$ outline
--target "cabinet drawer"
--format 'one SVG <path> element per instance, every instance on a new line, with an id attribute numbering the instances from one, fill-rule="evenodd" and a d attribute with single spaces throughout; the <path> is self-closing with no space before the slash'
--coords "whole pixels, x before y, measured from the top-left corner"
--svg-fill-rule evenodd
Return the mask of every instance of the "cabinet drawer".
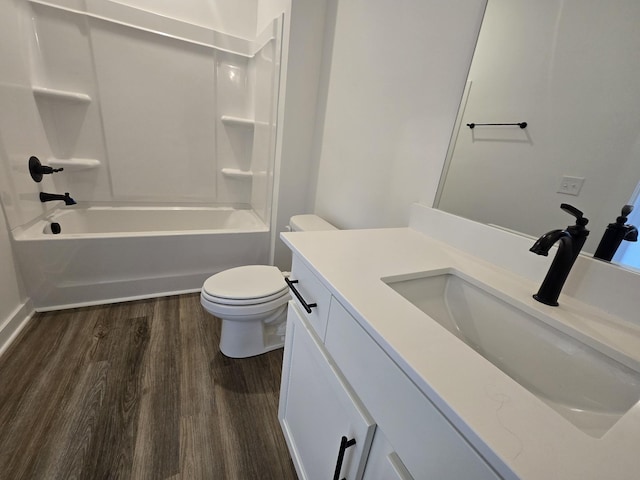
<path id="1" fill-rule="evenodd" d="M 326 336 L 325 346 L 345 377 L 368 410 L 407 469 L 414 478 L 443 480 L 451 479 L 495 480 L 500 478 L 483 459 L 379 346 L 334 297 L 332 301 Z"/>
<path id="2" fill-rule="evenodd" d="M 304 263 L 297 256 L 293 256 L 292 274 L 289 278 L 290 282 L 295 282 L 292 287 L 292 295 L 300 313 L 309 323 L 319 337 L 323 340 L 325 336 L 331 296 L 329 292 L 320 281 Z M 307 305 L 316 304 L 311 308 L 309 313 L 305 308 L 301 301 L 293 292 L 294 287 Z"/>

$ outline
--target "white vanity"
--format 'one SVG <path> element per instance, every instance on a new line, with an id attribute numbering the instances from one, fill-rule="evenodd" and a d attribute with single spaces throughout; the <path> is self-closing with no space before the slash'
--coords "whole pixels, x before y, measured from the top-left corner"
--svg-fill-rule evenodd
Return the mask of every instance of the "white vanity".
<path id="1" fill-rule="evenodd" d="M 640 404 L 640 324 L 624 321 L 638 300 L 601 302 L 607 292 L 593 294 L 599 310 L 579 299 L 606 286 L 623 294 L 637 288 L 638 276 L 622 271 L 613 273 L 619 286 L 609 278 L 590 280 L 601 265 L 581 258 L 565 289 L 578 298 L 560 297 L 561 307 L 549 307 L 531 299 L 550 262 L 520 249 L 528 240 L 425 207 L 415 206 L 411 228 L 297 233 L 282 235 L 295 254 L 291 276 L 301 297 L 290 301 L 279 416 L 299 477 L 305 479 L 498 479 L 637 479 L 640 471 Z M 461 239 L 456 229 L 469 233 L 472 241 Z M 446 243 L 435 238 L 450 235 L 457 237 Z"/>

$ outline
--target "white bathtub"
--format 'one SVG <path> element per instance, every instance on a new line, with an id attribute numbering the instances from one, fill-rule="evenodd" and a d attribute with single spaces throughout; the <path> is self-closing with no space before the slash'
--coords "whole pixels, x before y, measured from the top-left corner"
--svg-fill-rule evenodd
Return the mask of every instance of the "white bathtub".
<path id="1" fill-rule="evenodd" d="M 105 206 L 83 208 L 74 206 L 62 208 L 24 229 L 14 231 L 16 251 L 28 292 L 37 310 L 43 311 L 198 291 L 207 277 L 224 269 L 247 264 L 266 264 L 268 260 L 269 230 L 252 210 L 235 209 L 226 207 L 202 208 L 115 207 Z M 53 222 L 60 224 L 61 234 L 50 233 Z"/>

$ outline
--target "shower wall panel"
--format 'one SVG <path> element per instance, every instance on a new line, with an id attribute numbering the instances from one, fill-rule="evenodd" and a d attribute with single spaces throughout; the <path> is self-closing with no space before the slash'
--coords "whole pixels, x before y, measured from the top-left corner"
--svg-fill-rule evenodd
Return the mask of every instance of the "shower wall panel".
<path id="1" fill-rule="evenodd" d="M 217 155 L 219 168 L 217 180 L 218 196 L 219 201 L 231 203 L 250 203 L 252 176 L 248 174 L 251 170 L 251 157 L 254 129 L 253 121 L 254 113 L 252 98 L 253 84 L 249 70 L 253 60 L 224 52 L 220 52 L 217 56 L 217 68 L 216 83 L 218 95 L 218 116 L 216 126 Z M 246 172 L 246 175 L 228 175 L 229 171 Z M 228 118 L 239 120 L 237 121 L 222 121 Z"/>
<path id="2" fill-rule="evenodd" d="M 53 159 L 68 160 L 74 158 L 98 159 L 103 163 L 102 168 L 86 170 L 67 168 L 63 174 L 51 176 L 52 190 L 59 192 L 69 191 L 73 197 L 96 201 L 111 201 L 111 191 L 108 172 L 108 163 L 102 130 L 99 96 L 94 73 L 88 27 L 85 18 L 72 12 L 32 3 L 31 67 L 32 84 L 34 88 L 34 97 L 49 148 L 34 150 L 32 154 L 38 156 L 44 164 Z M 71 96 L 37 94 L 39 88 L 52 91 L 65 92 L 87 97 L 85 102 Z"/>
<path id="3" fill-rule="evenodd" d="M 174 201 L 193 200 L 216 201 L 215 182 L 216 171 L 215 138 L 216 104 L 215 97 L 215 52 L 210 48 L 93 19 L 89 22 L 102 109 L 105 136 L 108 150 L 113 196 L 117 200 Z"/>
<path id="4" fill-rule="evenodd" d="M 7 173 L 0 178 L 1 198 L 11 230 L 24 226 L 50 209 L 59 207 L 58 202 L 39 203 L 38 192 L 70 193 L 80 204 L 92 202 L 214 203 L 252 206 L 267 224 L 273 187 L 275 115 L 279 74 L 279 49 L 282 19 L 277 19 L 250 40 L 109 0 L 28 0 L 20 3 L 18 18 L 23 66 L 10 71 L 23 74 L 22 81 L 9 80 L 0 92 L 9 111 L 15 103 L 21 105 L 12 115 L 1 118 L 0 151 L 4 145 L 8 153 L 0 166 Z M 25 166 L 30 155 L 38 156 L 45 165 L 64 166 L 64 172 L 46 176 L 40 184 L 33 183 Z"/>
<path id="5" fill-rule="evenodd" d="M 280 64 L 282 18 L 270 25 L 273 32 L 273 38 L 263 46 L 253 59 L 254 93 L 255 127 L 252 152 L 251 165 L 253 176 L 251 199 L 251 205 L 255 212 L 267 223 L 270 217 L 272 200 L 275 166 L 275 151 L 277 108 Z"/>

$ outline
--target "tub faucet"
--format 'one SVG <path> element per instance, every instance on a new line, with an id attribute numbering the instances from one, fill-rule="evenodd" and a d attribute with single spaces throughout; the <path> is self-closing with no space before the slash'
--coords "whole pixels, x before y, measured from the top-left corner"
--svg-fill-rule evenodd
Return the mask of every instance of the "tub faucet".
<path id="1" fill-rule="evenodd" d="M 568 204 L 561 204 L 562 210 L 576 217 L 576 224 L 568 227 L 564 230 L 553 230 L 544 234 L 535 242 L 530 251 L 539 255 L 547 256 L 552 245 L 559 241 L 557 253 L 538 291 L 533 297 L 540 302 L 552 306 L 558 306 L 558 298 L 572 267 L 590 232 L 585 227 L 588 221 L 580 210 Z"/>
<path id="2" fill-rule="evenodd" d="M 65 195 L 59 194 L 55 194 L 40 192 L 39 197 L 41 202 L 45 203 L 44 202 L 60 200 L 65 202 L 65 205 L 73 205 L 77 203 L 74 199 L 69 196 L 69 192 L 65 192 Z"/>

